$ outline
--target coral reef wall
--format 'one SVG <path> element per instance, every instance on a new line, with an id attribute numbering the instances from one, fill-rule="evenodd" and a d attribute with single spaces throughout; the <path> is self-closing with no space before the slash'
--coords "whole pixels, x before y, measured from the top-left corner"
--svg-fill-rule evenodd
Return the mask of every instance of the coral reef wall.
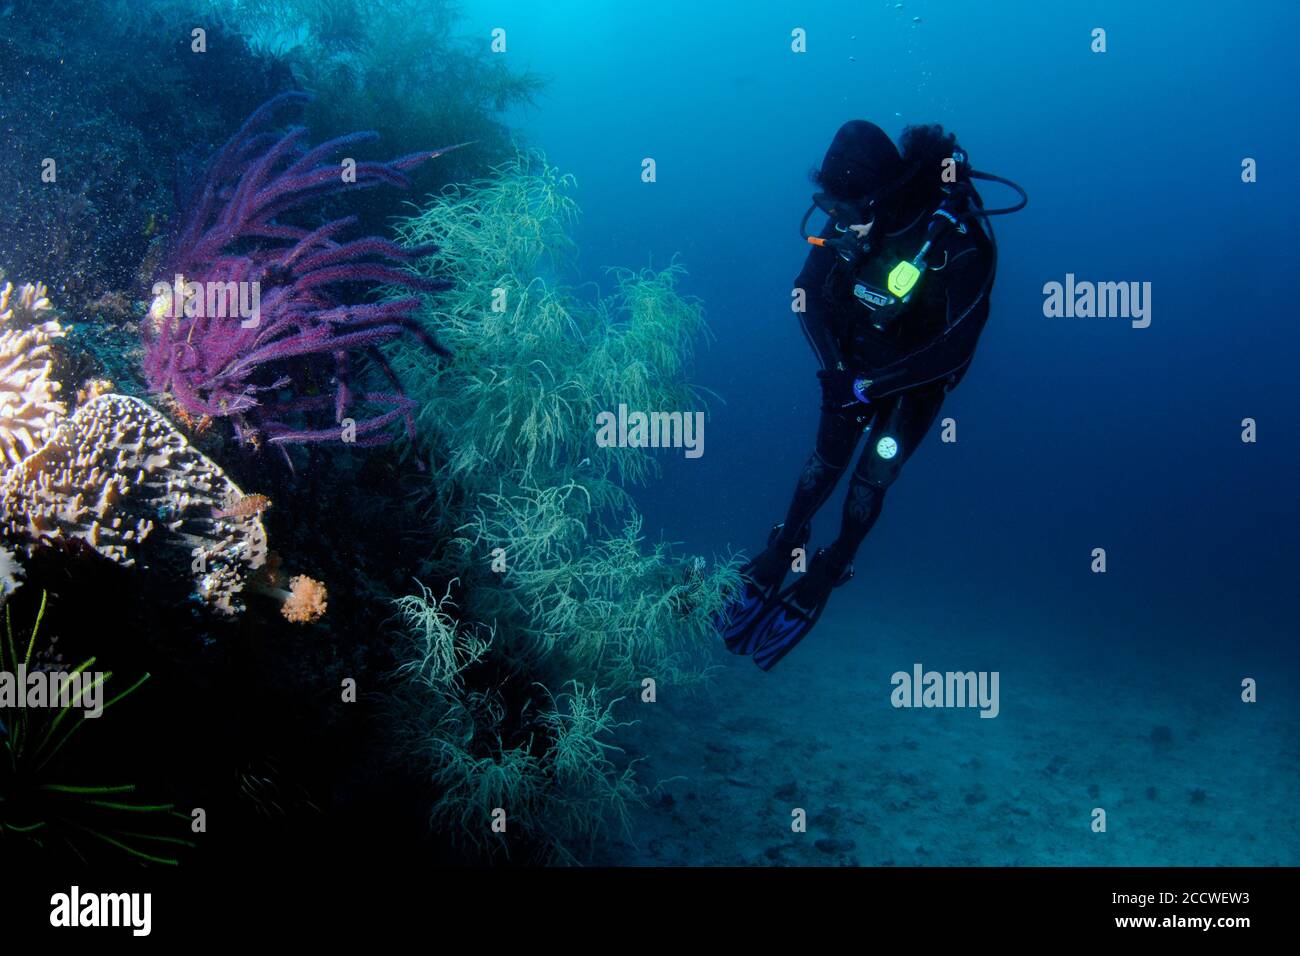
<path id="1" fill-rule="evenodd" d="M 596 841 L 620 830 L 647 788 L 619 737 L 647 680 L 687 690 L 708 676 L 713 616 L 736 579 L 735 562 L 680 554 L 665 542 L 647 542 L 629 489 L 657 474 L 651 451 L 595 445 L 593 416 L 625 402 L 645 408 L 705 408 L 689 380 L 694 346 L 707 334 L 701 305 L 680 292 L 684 268 L 610 272 L 608 296 L 589 297 L 554 279 L 569 266 L 572 182 L 534 153 L 517 154 L 499 113 L 539 92 L 541 80 L 454 36 L 455 7 L 439 0 L 175 0 L 15 1 L 0 12 L 0 119 L 9 136 L 0 163 L 0 254 L 12 275 L 48 280 L 0 294 L 0 602 L 19 619 L 57 630 L 40 653 L 111 660 L 141 692 L 99 750 L 76 750 L 74 771 L 131 769 L 178 807 L 200 802 L 241 823 L 237 841 L 176 841 L 205 859 L 276 841 L 285 855 L 335 843 L 335 834 L 391 832 L 421 851 L 454 858 L 583 861 Z M 189 294 L 153 295 L 179 273 L 184 282 L 264 284 L 261 323 L 249 329 L 192 310 Z M 385 183 L 441 191 L 391 233 L 396 199 L 361 187 Z M 374 127 L 390 160 L 375 161 L 356 125 Z M 489 828 L 496 807 L 512 816 L 509 840 Z M 338 178 L 342 156 L 356 159 L 357 182 Z M 353 441 L 334 440 L 349 415 L 359 419 Z M 337 688 L 350 681 L 365 692 L 342 706 Z M 291 105 L 306 125 L 279 127 Z"/>
<path id="2" fill-rule="evenodd" d="M 423 574 L 442 583 L 404 598 L 400 605 L 408 632 L 405 706 L 396 733 L 437 789 L 431 820 L 488 855 L 533 851 L 545 859 L 581 859 L 597 838 L 620 825 L 645 788 L 616 744 L 624 701 L 654 683 L 686 690 L 708 676 L 715 616 L 738 579 L 735 561 L 677 554 L 665 543 L 647 544 L 627 485 L 653 477 L 658 466 L 648 449 L 597 447 L 596 413 L 622 403 L 648 409 L 705 407 L 688 380 L 694 343 L 706 333 L 701 307 L 676 289 L 685 271 L 677 263 L 658 271 L 612 270 L 613 293 L 593 300 L 545 277 L 563 269 L 571 246 L 565 233 L 578 211 L 567 193 L 573 184 L 536 154 L 524 154 L 481 181 L 448 190 L 400 227 L 406 242 L 439 246 L 421 268 L 454 280 L 438 306 L 438 322 L 452 356 L 435 368 L 420 351 L 401 344 L 390 348 L 392 367 L 417 386 L 411 397 L 420 403 L 413 453 L 427 458 L 432 479 L 423 496 L 443 539 L 428 557 Z M 525 835 L 506 842 L 485 829 L 492 807 L 508 808 Z"/>

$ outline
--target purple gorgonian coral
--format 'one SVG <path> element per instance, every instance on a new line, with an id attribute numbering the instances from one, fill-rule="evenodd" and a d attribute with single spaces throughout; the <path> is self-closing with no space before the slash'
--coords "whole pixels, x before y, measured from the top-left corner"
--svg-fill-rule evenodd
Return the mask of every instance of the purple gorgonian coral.
<path id="1" fill-rule="evenodd" d="M 355 147 L 379 138 L 374 132 L 352 133 L 308 149 L 303 126 L 274 130 L 273 118 L 288 108 L 301 108 L 311 96 L 293 91 L 273 98 L 257 110 L 216 155 L 169 251 L 145 325 L 144 371 L 151 391 L 168 395 L 186 417 L 230 418 L 241 442 L 295 443 L 344 440 L 367 446 L 389 441 L 399 420 L 413 432 L 412 405 L 379 347 L 403 335 L 412 335 L 438 354 L 448 354 L 416 318 L 422 303 L 417 293 L 379 300 L 374 294 L 383 286 L 423 294 L 447 289 L 450 283 L 417 276 L 402 266 L 435 250 L 428 246 L 407 249 L 375 236 L 343 240 L 356 217 L 308 220 L 304 207 L 324 197 L 381 185 L 410 186 L 405 172 L 455 147 L 414 154 L 387 162 L 359 162 L 345 158 Z M 391 385 L 388 391 L 356 391 L 351 385 L 356 354 L 365 354 Z"/>

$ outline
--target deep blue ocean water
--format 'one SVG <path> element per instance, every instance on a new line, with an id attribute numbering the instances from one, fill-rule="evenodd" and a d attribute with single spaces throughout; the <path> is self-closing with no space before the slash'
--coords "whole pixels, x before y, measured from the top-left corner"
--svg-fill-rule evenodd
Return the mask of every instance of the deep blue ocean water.
<path id="1" fill-rule="evenodd" d="M 754 551 L 783 512 L 813 436 L 819 398 L 814 361 L 788 304 L 806 250 L 796 230 L 813 188 L 807 179 L 841 122 L 868 118 L 895 135 L 908 123 L 937 122 L 956 132 L 976 167 L 1016 179 L 1032 197 L 1025 212 L 995 220 L 1001 254 L 990 318 L 969 374 L 943 407 L 959 424 L 956 444 L 929 436 L 888 494 L 883 516 L 858 555 L 856 580 L 838 592 L 815 634 L 770 675 L 731 658 L 704 702 L 674 706 L 675 731 L 640 728 L 661 778 L 683 775 L 631 858 L 649 862 L 770 862 L 761 851 L 790 841 L 784 808 L 798 797 L 821 805 L 823 835 L 855 844 L 846 856 L 864 863 L 1300 863 L 1291 796 L 1296 792 L 1300 679 L 1294 584 L 1300 553 L 1296 484 L 1300 463 L 1293 295 L 1297 89 L 1289 50 L 1300 12 L 1279 2 L 1237 11 L 1222 4 L 947 2 L 792 4 L 657 4 L 592 15 L 589 4 L 470 5 L 470 26 L 509 25 L 512 52 L 553 77 L 541 104 L 516 120 L 525 137 L 576 178 L 583 219 L 576 233 L 587 278 L 598 280 L 603 265 L 660 265 L 678 253 L 717 337 L 698 362 L 698 382 L 716 392 L 700 460 L 664 454 L 665 479 L 641 494 L 649 529 L 700 552 Z M 891 709 L 889 674 L 919 661 L 937 668 L 1002 672 L 1002 714 Z M 1151 282 L 1152 323 L 1140 330 L 1124 319 L 1043 317 L 1044 285 L 1078 279 Z M 841 497 L 820 512 L 813 544 L 834 537 Z M 846 853 L 793 848 L 798 862 L 834 862 Z M 1089 832 L 1092 807 L 1109 807 L 1108 833 Z M 1239 701 L 1245 677 L 1259 681 L 1259 703 Z M 790 30 L 807 30 L 807 53 L 790 52 Z M 640 161 L 655 158 L 658 182 L 640 182 Z M 1091 550 L 1106 549 L 1107 573 L 1090 572 Z M 1013 194 L 987 186 L 986 203 L 1006 206 Z M 1107 52 L 1090 51 L 1095 27 L 1106 29 Z M 1258 442 L 1241 441 L 1244 418 L 1257 421 Z M 1258 182 L 1241 181 L 1246 157 L 1257 161 Z M 701 814 L 731 823 L 689 827 Z M 1171 743 L 1152 742 L 1155 727 L 1169 728 Z"/>

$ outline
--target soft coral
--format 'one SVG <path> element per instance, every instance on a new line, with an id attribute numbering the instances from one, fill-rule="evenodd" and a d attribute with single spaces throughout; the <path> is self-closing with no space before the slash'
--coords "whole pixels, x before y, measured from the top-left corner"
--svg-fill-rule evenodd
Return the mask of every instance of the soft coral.
<path id="1" fill-rule="evenodd" d="M 370 302 L 357 302 L 356 297 L 383 285 L 421 292 L 443 291 L 450 283 L 418 277 L 400 266 L 435 250 L 428 246 L 408 250 L 378 236 L 340 241 L 356 217 L 336 219 L 311 228 L 281 219 L 315 199 L 383 184 L 408 187 L 407 171 L 455 147 L 409 155 L 389 162 L 357 162 L 350 178 L 330 158 L 378 137 L 374 132 L 353 133 L 307 149 L 302 126 L 279 133 L 266 130 L 275 116 L 288 107 L 299 108 L 311 99 L 307 93 L 295 92 L 279 95 L 261 106 L 217 154 L 173 244 L 163 275 L 210 288 L 212 283 L 258 283 L 261 319 L 248 327 L 237 318 L 209 316 L 157 298 L 145 326 L 144 372 L 152 390 L 168 394 L 189 416 L 231 417 L 240 439 L 278 443 L 338 440 L 346 433 L 338 426 L 358 401 L 381 410 L 358 419 L 349 437 L 358 445 L 388 442 L 399 419 L 412 431 L 412 405 L 377 346 L 408 333 L 442 355 L 447 353 L 415 318 L 422 301 L 415 295 Z M 393 391 L 353 393 L 350 362 L 356 351 L 364 351 L 387 377 Z M 322 376 L 333 375 L 332 394 L 318 386 Z M 334 426 L 319 420 L 322 413 L 332 412 Z"/>

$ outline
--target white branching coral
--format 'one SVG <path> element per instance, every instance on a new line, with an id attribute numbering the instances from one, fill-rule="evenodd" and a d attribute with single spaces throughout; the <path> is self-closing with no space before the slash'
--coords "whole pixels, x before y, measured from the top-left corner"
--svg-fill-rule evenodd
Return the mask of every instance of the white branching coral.
<path id="1" fill-rule="evenodd" d="M 191 577 L 196 596 L 220 613 L 233 614 L 243 609 L 238 597 L 252 571 L 266 563 L 266 533 L 257 513 L 231 514 L 225 503 L 246 497 L 216 463 L 191 446 L 186 437 L 152 407 L 133 397 L 110 394 L 93 398 L 55 428 L 44 445 L 0 477 L 0 533 L 11 544 L 33 550 L 43 541 L 82 542 L 120 565 L 146 567 L 152 572 Z"/>
<path id="2" fill-rule="evenodd" d="M 0 609 L 6 604 L 9 598 L 22 584 L 23 571 L 16 561 L 13 554 L 4 547 L 0 545 Z"/>
<path id="3" fill-rule="evenodd" d="M 53 364 L 52 343 L 66 333 L 54 316 L 43 284 L 23 284 L 15 297 L 13 283 L 6 283 L 0 291 L 0 467 L 16 464 L 24 457 L 39 448 L 50 432 L 66 414 L 66 406 L 56 398 L 61 385 L 52 378 Z"/>

